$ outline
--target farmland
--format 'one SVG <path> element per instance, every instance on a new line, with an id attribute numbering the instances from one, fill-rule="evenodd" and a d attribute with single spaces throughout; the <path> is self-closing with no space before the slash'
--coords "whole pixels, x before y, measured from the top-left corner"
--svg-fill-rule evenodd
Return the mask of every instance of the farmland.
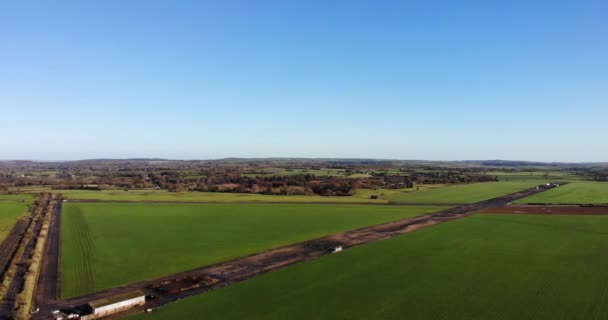
<path id="1" fill-rule="evenodd" d="M 543 181 L 574 181 L 585 180 L 589 177 L 580 176 L 570 172 L 552 171 L 533 171 L 525 172 L 521 171 L 509 172 L 493 171 L 485 172 L 486 174 L 497 177 L 499 181 L 528 181 L 532 180 Z"/>
<path id="2" fill-rule="evenodd" d="M 608 217 L 598 216 L 515 216 L 476 215 L 450 222 L 384 241 L 373 243 L 264 275 L 254 279 L 168 305 L 149 314 L 136 315 L 129 319 L 175 319 L 196 318 L 203 314 L 208 319 L 241 319 L 254 317 L 258 319 L 499 319 L 605 319 L 608 314 L 608 307 L 604 302 L 606 295 L 608 256 L 606 252 Z"/>
<path id="3" fill-rule="evenodd" d="M 47 231 L 51 244 L 44 253 L 36 297 L 41 313 L 32 318 L 43 319 L 54 310 L 75 307 L 99 298 L 104 299 L 135 289 L 157 296 L 145 304 L 155 311 L 136 316 L 153 319 L 204 318 L 216 319 L 251 318 L 271 319 L 282 318 L 450 319 L 493 318 L 573 318 L 572 313 L 555 311 L 558 307 L 575 309 L 588 320 L 608 314 L 597 302 L 604 298 L 602 283 L 608 283 L 599 271 L 606 267 L 602 243 L 608 240 L 600 230 L 608 225 L 603 207 L 555 206 L 510 205 L 514 200 L 555 187 L 534 187 L 552 181 L 572 181 L 573 189 L 566 185 L 536 196 L 585 199 L 600 205 L 606 195 L 605 184 L 582 179 L 602 180 L 602 169 L 583 168 L 570 170 L 557 166 L 539 170 L 528 168 L 439 167 L 431 164 L 396 165 L 388 163 L 290 162 L 245 161 L 150 163 L 138 160 L 26 164 L 22 170 L 57 170 L 55 175 L 16 174 L 9 170 L 4 172 L 4 192 L 13 194 L 0 196 L 0 204 L 28 205 L 41 191 L 63 195 L 67 202 L 57 199 Z M 338 255 L 329 253 L 339 248 L 348 249 Z M 24 256 L 22 268 L 27 268 L 28 256 Z M 19 290 L 19 278 L 10 285 Z M 31 248 L 34 239 L 22 244 Z M 404 219 L 440 211 L 433 215 Z M 487 214 L 470 214 L 484 210 Z"/>
<path id="4" fill-rule="evenodd" d="M 608 204 L 608 182 L 574 182 L 555 189 L 516 201 L 516 203 L 526 204 L 527 203 L 565 204 Z"/>
<path id="5" fill-rule="evenodd" d="M 27 209 L 27 203 L 19 202 L 11 202 L 3 200 L 0 200 L 0 242 L 2 242 L 16 222 L 19 217 L 23 216 Z M 0 196 L 0 199 L 4 198 Z"/>
<path id="6" fill-rule="evenodd" d="M 62 222 L 61 296 L 68 297 L 202 266 L 292 243 L 320 237 L 337 232 L 390 221 L 444 209 L 440 207 L 405 207 L 338 205 L 198 204 L 138 204 L 96 203 L 67 203 L 64 207 Z"/>
<path id="7" fill-rule="evenodd" d="M 54 190 L 58 193 L 62 193 L 67 199 L 78 200 L 128 201 L 135 202 L 147 201 L 150 202 L 161 202 L 165 201 L 172 202 L 274 202 L 310 202 L 337 203 L 360 202 L 377 203 L 388 202 L 383 200 L 370 200 L 369 198 L 351 197 L 298 196 L 298 195 L 287 196 L 279 195 L 267 195 L 247 193 L 229 193 L 207 192 L 169 192 L 165 190 L 133 190 L 129 191 L 119 190 L 90 191 L 86 190 Z"/>
<path id="8" fill-rule="evenodd" d="M 28 202 L 28 203 L 33 201 L 33 195 L 31 194 L 1 194 L 0 197 L 0 202 Z"/>
<path id="9" fill-rule="evenodd" d="M 243 203 L 269 202 L 302 203 L 367 203 L 371 204 L 394 203 L 410 204 L 423 203 L 453 204 L 477 202 L 505 194 L 514 192 L 540 184 L 543 181 L 512 181 L 508 182 L 490 182 L 450 186 L 445 184 L 429 185 L 420 185 L 416 188 L 402 189 L 359 189 L 354 196 L 331 197 L 315 196 L 287 196 L 238 193 L 198 192 L 170 192 L 163 190 L 133 190 L 129 191 L 119 190 L 91 191 L 87 190 L 53 190 L 70 200 L 103 201 L 148 202 L 194 202 Z M 371 200 L 370 195 L 378 195 L 379 199 Z"/>
<path id="10" fill-rule="evenodd" d="M 518 181 L 516 182 L 490 182 L 450 186 L 442 188 L 437 188 L 415 192 L 399 193 L 389 195 L 384 198 L 390 202 L 401 203 L 443 203 L 450 204 L 471 203 L 481 201 L 502 195 L 515 192 L 538 185 L 539 181 Z"/>
<path id="11" fill-rule="evenodd" d="M 393 203 L 466 203 L 479 201 L 526 188 L 542 183 L 538 181 L 519 181 L 515 182 L 490 182 L 465 185 L 453 185 L 437 184 L 419 185 L 415 188 L 401 189 L 360 189 L 352 196 L 334 196 L 330 197 L 318 196 L 298 196 L 268 195 L 245 193 L 189 192 L 169 192 L 165 190 L 106 190 L 102 191 L 80 190 L 53 190 L 70 200 L 101 201 L 150 202 L 181 202 L 254 203 L 259 202 L 312 203 L 368 203 L 372 204 Z M 378 195 L 380 199 L 370 200 L 371 195 Z M 441 191 L 435 189 L 444 189 L 451 188 Z"/>
<path id="12" fill-rule="evenodd" d="M 372 195 L 378 196 L 378 199 L 373 201 L 388 202 L 387 198 L 392 197 L 390 196 L 400 195 L 408 193 L 420 192 L 428 190 L 446 187 L 448 185 L 442 184 L 430 184 L 424 185 L 420 184 L 422 185 L 418 185 L 414 188 L 386 189 L 388 188 L 366 189 L 358 189 L 354 197 L 365 199 L 370 199 Z"/>

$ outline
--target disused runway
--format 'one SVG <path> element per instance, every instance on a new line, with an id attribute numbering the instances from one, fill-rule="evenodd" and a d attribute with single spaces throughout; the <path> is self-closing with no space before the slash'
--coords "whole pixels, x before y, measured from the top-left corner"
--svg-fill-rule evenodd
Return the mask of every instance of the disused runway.
<path id="1" fill-rule="evenodd" d="M 40 312 L 33 316 L 34 319 L 52 319 L 51 311 L 85 304 L 90 301 L 109 297 L 135 290 L 141 290 L 156 297 L 147 303 L 145 308 L 156 307 L 179 299 L 198 294 L 252 278 L 265 273 L 332 253 L 333 248 L 340 247 L 345 249 L 359 245 L 389 238 L 416 230 L 467 216 L 473 213 L 502 207 L 516 200 L 554 188 L 554 185 L 544 185 L 473 204 L 463 205 L 439 212 L 358 229 L 336 234 L 322 238 L 294 244 L 212 265 L 159 278 L 110 289 L 66 300 L 59 300 L 56 290 L 47 289 L 39 290 L 36 295 Z M 220 280 L 215 283 L 196 287 L 188 286 L 187 290 L 170 292 L 163 292 L 153 288 L 161 286 L 165 283 L 175 283 L 187 278 L 203 278 L 212 277 Z M 55 281 L 55 284 L 38 284 L 42 288 L 57 288 L 58 276 L 58 268 L 48 267 L 42 269 L 41 281 Z M 47 253 L 59 252 L 59 236 L 51 234 L 49 245 L 57 248 L 47 248 Z M 59 233 L 59 227 L 52 227 L 52 233 Z M 140 307 L 129 312 L 142 311 Z M 59 221 L 59 217 L 55 217 L 54 221 Z M 116 318 L 125 314 L 112 316 Z M 59 216 L 60 212 L 54 213 Z"/>

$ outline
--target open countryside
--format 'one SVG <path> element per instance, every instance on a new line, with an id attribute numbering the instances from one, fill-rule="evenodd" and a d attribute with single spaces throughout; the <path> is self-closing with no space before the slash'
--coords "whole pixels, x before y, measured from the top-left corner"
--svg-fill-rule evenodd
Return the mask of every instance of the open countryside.
<path id="1" fill-rule="evenodd" d="M 104 191 L 92 191 L 56 190 L 61 193 L 69 200 L 90 200 L 140 202 L 211 202 L 226 203 L 271 202 L 304 203 L 308 202 L 329 203 L 349 203 L 353 202 L 374 204 L 389 203 L 415 204 L 420 203 L 426 204 L 433 203 L 439 204 L 470 203 L 484 200 L 515 191 L 538 185 L 539 181 L 518 181 L 516 182 L 504 182 L 482 183 L 466 185 L 455 185 L 448 188 L 441 188 L 447 185 L 418 185 L 414 188 L 394 189 L 360 189 L 350 197 L 293 196 L 282 196 L 236 193 L 211 193 L 207 192 L 187 193 L 173 193 L 159 190 L 131 191 L 112 190 Z M 378 199 L 372 199 L 371 195 L 377 195 Z"/>
<path id="2" fill-rule="evenodd" d="M 337 318 L 386 319 L 602 319 L 608 312 L 608 306 L 602 302 L 606 296 L 608 257 L 605 252 L 608 236 L 604 231 L 608 226 L 608 217 L 547 216 L 494 216 L 478 214 L 473 216 L 384 241 L 371 244 L 279 271 L 204 295 L 180 301 L 149 314 L 137 316 L 129 319 L 184 319 L 203 314 L 209 319 L 241 319 L 255 313 L 257 319 L 333 319 Z M 235 301 L 239 301 L 239 308 L 232 307 Z"/>
<path id="3" fill-rule="evenodd" d="M 299 320 L 608 320 L 608 89 L 608 1 L 359 1 L 208 1 L 180 0 L 74 1 L 3 1 L 0 11 L 0 126 L 0 320 Z"/>
<path id="4" fill-rule="evenodd" d="M 61 296 L 66 298 L 120 285 L 126 284 L 207 265 L 305 240 L 318 238 L 341 231 L 349 230 L 441 210 L 445 207 L 408 207 L 329 205 L 207 204 L 123 204 L 101 203 L 66 203 L 64 207 L 62 231 L 62 271 Z M 127 266 L 122 261 L 129 261 Z"/>
<path id="5" fill-rule="evenodd" d="M 5 274 L 0 290 L 3 297 L 2 314 L 39 319 L 78 317 L 192 318 L 204 313 L 208 319 L 242 318 L 252 314 L 258 319 L 297 318 L 425 318 L 467 319 L 499 314 L 504 318 L 535 319 L 539 309 L 551 319 L 599 319 L 606 313 L 594 299 L 601 299 L 602 275 L 596 271 L 606 267 L 600 257 L 604 235 L 600 232 L 608 212 L 603 205 L 608 183 L 597 180 L 605 173 L 602 167 L 547 172 L 544 167 L 514 165 L 508 169 L 472 164 L 466 167 L 423 164 L 422 168 L 405 162 L 374 164 L 351 163 L 335 171 L 353 174 L 332 175 L 293 174 L 291 161 L 273 175 L 249 176 L 238 172 L 252 172 L 251 167 L 277 166 L 277 162 L 232 162 L 198 165 L 171 161 L 172 171 L 151 162 L 136 163 L 116 161 L 110 166 L 123 168 L 100 181 L 108 165 L 72 164 L 81 177 L 62 178 L 59 172 L 52 174 L 54 164 L 20 168 L 19 184 L 43 180 L 45 185 L 9 186 L 0 201 L 10 218 L 4 224 L 12 240 L 3 242 Z M 562 309 L 586 309 L 580 317 Z M 456 297 L 471 296 L 465 308 Z M 506 180 L 499 175 L 535 178 Z M 233 301 L 240 301 L 241 308 L 227 308 Z M 514 308 L 527 300 L 534 307 Z M 359 172 L 370 172 L 369 176 L 352 177 Z M 200 172 L 199 178 L 193 178 L 193 171 Z M 565 179 L 546 180 L 548 176 Z M 567 295 L 559 290 L 568 287 Z"/>
<path id="6" fill-rule="evenodd" d="M 17 219 L 25 215 L 27 211 L 27 203 L 1 200 L 4 198 L 0 196 L 0 243 L 6 237 L 15 223 L 16 223 Z"/>
<path id="7" fill-rule="evenodd" d="M 445 203 L 460 204 L 477 202 L 489 199 L 535 186 L 539 184 L 537 181 L 527 181 L 525 182 L 493 182 L 451 186 L 447 187 L 423 191 L 389 195 L 385 198 L 390 202 L 415 204 L 418 203 Z"/>
<path id="8" fill-rule="evenodd" d="M 63 190 L 59 191 L 69 200 L 90 200 L 113 201 L 148 202 L 222 202 L 226 203 L 243 202 L 279 202 L 304 203 L 308 202 L 331 203 L 348 203 L 352 202 L 371 203 L 385 203 L 385 200 L 373 201 L 369 198 L 353 197 L 334 197 L 291 195 L 282 196 L 245 193 L 182 192 L 169 192 L 165 190 L 136 190 L 132 191 L 116 190 L 93 191 L 81 190 Z"/>
<path id="9" fill-rule="evenodd" d="M 547 204 L 604 204 L 608 205 L 608 183 L 588 182 L 576 182 L 565 185 L 561 188 L 519 200 L 517 203 L 528 204 L 536 203 Z"/>

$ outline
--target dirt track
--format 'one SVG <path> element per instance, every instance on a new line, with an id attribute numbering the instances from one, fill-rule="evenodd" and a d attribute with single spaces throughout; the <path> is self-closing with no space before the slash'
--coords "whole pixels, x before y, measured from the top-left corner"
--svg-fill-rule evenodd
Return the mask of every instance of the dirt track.
<path id="1" fill-rule="evenodd" d="M 32 232 L 32 237 L 26 243 L 22 233 L 21 240 L 21 245 L 25 245 L 23 253 L 16 266 L 16 270 L 13 278 L 10 284 L 6 295 L 0 304 L 0 319 L 8 319 L 12 316 L 13 310 L 17 297 L 22 290 L 24 285 L 25 277 L 28 271 L 30 265 L 30 261 L 33 255 L 36 244 L 42 228 L 42 217 L 49 213 L 46 210 L 50 202 L 48 197 L 46 201 L 38 205 L 43 208 L 38 216 L 37 216 L 33 226 L 33 230 L 23 232 L 25 233 Z M 31 223 L 30 224 L 29 228 L 32 228 Z"/>
<path id="2" fill-rule="evenodd" d="M 40 312 L 32 318 L 37 319 L 51 319 L 50 312 L 56 309 L 64 309 L 84 304 L 92 300 L 100 299 L 135 290 L 141 290 L 149 294 L 154 294 L 158 298 L 147 302 L 146 308 L 159 306 L 185 297 L 222 287 L 254 277 L 258 275 L 322 256 L 330 253 L 331 249 L 337 246 L 341 246 L 346 249 L 362 244 L 384 239 L 448 221 L 464 217 L 472 213 L 504 206 L 515 200 L 553 188 L 548 186 L 542 186 L 476 203 L 457 207 L 443 211 L 340 233 L 326 237 L 295 244 L 212 265 L 199 268 L 164 277 L 132 284 L 66 300 L 59 300 L 52 290 L 41 290 L 37 297 Z M 175 282 L 188 277 L 204 277 L 210 276 L 221 280 L 217 283 L 207 286 L 203 286 L 175 293 L 164 293 L 152 288 L 166 282 Z M 41 275 L 46 281 L 59 280 L 58 275 Z M 50 235 L 54 246 L 59 246 L 58 236 Z M 42 272 L 58 272 L 53 268 L 44 268 Z M 58 233 L 58 229 L 52 228 L 53 232 Z M 47 284 L 50 289 L 54 284 Z M 142 308 L 130 311 L 141 311 Z"/>
<path id="3" fill-rule="evenodd" d="M 40 275 L 38 279 L 37 287 L 35 297 L 36 304 L 38 305 L 42 304 L 46 297 L 54 297 L 58 296 L 59 291 L 58 287 L 60 282 L 59 271 L 60 243 L 60 232 L 61 210 L 61 201 L 57 201 L 55 207 L 50 223 L 47 244 L 45 247 L 44 254 L 42 261 Z"/>
<path id="4" fill-rule="evenodd" d="M 590 206 L 568 205 L 511 205 L 502 207 L 484 210 L 483 213 L 488 214 L 531 214 L 554 215 L 608 215 L 608 206 Z"/>
<path id="5" fill-rule="evenodd" d="M 0 245 L 0 279 L 2 279 L 4 272 L 6 272 L 15 252 L 17 249 L 22 237 L 32 221 L 29 217 L 18 220 L 11 230 L 11 231 L 4 241 Z"/>
<path id="6" fill-rule="evenodd" d="M 13 259 L 16 252 L 23 239 L 25 233 L 31 223 L 31 218 L 19 220 L 12 230 L 10 234 L 0 248 L 0 266 L 2 269 L 0 273 L 0 280 L 4 276 L 3 273 L 7 271 L 10 263 Z M 21 285 L 23 281 L 23 277 L 25 274 L 22 269 L 18 269 L 11 282 L 5 298 L 0 301 L 0 319 L 8 319 L 11 315 L 16 297 L 21 289 Z"/>

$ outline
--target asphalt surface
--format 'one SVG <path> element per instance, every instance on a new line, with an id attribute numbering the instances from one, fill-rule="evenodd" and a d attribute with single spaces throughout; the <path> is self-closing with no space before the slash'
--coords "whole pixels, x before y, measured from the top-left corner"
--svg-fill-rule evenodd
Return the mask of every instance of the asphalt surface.
<path id="1" fill-rule="evenodd" d="M 41 271 L 38 280 L 35 296 L 35 305 L 42 305 L 48 297 L 57 297 L 59 292 L 60 274 L 59 275 L 60 242 L 61 206 L 61 201 L 57 201 L 51 217 L 49 228 L 49 232 L 44 252 L 41 267 Z"/>

